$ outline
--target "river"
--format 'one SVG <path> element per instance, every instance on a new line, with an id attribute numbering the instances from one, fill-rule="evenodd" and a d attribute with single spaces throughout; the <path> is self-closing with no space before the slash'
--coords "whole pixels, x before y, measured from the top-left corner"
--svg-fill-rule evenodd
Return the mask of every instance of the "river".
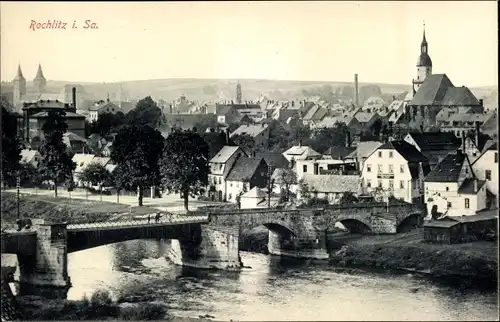
<path id="1" fill-rule="evenodd" d="M 319 262 L 285 259 L 261 254 L 242 252 L 241 256 L 244 264 L 251 267 L 239 273 L 232 273 L 220 271 L 203 271 L 178 267 L 170 263 L 160 255 L 165 253 L 169 246 L 168 241 L 136 240 L 71 253 L 68 257 L 68 269 L 73 285 L 68 293 L 68 299 L 77 300 L 90 295 L 97 289 L 108 289 L 114 298 L 122 302 L 156 301 L 166 303 L 170 313 L 177 316 L 192 317 L 209 314 L 216 320 L 276 321 L 283 320 L 420 320 L 498 320 L 497 293 L 474 290 L 463 291 L 433 283 L 423 278 L 407 274 L 376 273 L 340 270 Z"/>

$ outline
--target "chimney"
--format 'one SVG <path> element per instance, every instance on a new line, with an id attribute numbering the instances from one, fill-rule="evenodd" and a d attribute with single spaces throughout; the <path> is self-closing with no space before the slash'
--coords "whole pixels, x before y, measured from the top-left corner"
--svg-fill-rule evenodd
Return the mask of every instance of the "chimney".
<path id="1" fill-rule="evenodd" d="M 480 106 L 483 107 L 483 99 L 479 99 Z"/>
<path id="2" fill-rule="evenodd" d="M 475 123 L 475 141 L 476 147 L 478 147 L 479 150 L 479 141 L 480 127 L 480 123 L 481 122 L 477 121 Z"/>
<path id="3" fill-rule="evenodd" d="M 359 100 L 358 83 L 358 74 L 356 74 L 354 75 L 355 79 L 355 105 L 358 106 L 359 106 Z"/>
<path id="4" fill-rule="evenodd" d="M 477 193 L 478 191 L 478 181 L 475 177 L 473 180 L 474 186 L 474 192 Z"/>
<path id="5" fill-rule="evenodd" d="M 226 145 L 229 145 L 229 140 L 230 136 L 229 129 L 226 129 Z"/>
<path id="6" fill-rule="evenodd" d="M 76 87 L 73 87 L 72 90 L 72 99 L 73 107 L 75 110 L 76 112 Z"/>
<path id="7" fill-rule="evenodd" d="M 350 147 L 351 142 L 350 133 L 351 132 L 347 131 L 346 136 L 346 147 Z"/>
<path id="8" fill-rule="evenodd" d="M 319 167 L 318 163 L 314 163 L 313 170 L 314 172 L 313 173 L 314 175 L 318 175 L 319 173 Z"/>

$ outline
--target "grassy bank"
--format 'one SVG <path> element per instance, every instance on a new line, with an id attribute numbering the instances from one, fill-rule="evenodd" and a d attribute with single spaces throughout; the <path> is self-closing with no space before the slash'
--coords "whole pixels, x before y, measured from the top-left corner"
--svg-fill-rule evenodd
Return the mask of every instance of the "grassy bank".
<path id="1" fill-rule="evenodd" d="M 58 222 L 65 221 L 73 223 L 82 222 L 95 222 L 111 220 L 118 220 L 130 216 L 130 206 L 114 203 L 80 199 L 58 198 L 41 195 L 21 195 L 19 206 L 20 214 L 20 218 L 35 218 L 44 219 L 50 222 Z M 17 217 L 17 197 L 15 193 L 7 192 L 1 192 L 1 202 L 2 226 L 14 224 Z M 151 213 L 157 211 L 153 208 L 144 206 L 142 207 L 133 207 L 133 215 Z"/>
<path id="2" fill-rule="evenodd" d="M 408 233 L 393 235 L 363 236 L 356 239 L 346 240 L 345 245 L 342 249 L 331 254 L 331 264 L 343 266 L 350 266 L 371 267 L 389 269 L 403 269 L 422 273 L 433 277 L 461 279 L 465 281 L 489 281 L 494 285 L 497 281 L 498 263 L 497 250 L 499 245 L 495 242 L 485 242 L 481 241 L 461 244 L 444 245 L 438 244 L 430 244 L 423 242 L 423 229 L 418 229 Z"/>

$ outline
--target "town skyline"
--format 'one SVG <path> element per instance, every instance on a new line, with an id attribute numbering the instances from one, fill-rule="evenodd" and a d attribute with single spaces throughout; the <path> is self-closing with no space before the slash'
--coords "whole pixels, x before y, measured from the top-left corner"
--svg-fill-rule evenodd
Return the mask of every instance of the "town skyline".
<path id="1" fill-rule="evenodd" d="M 3 3 L 2 8 L 1 81 L 10 81 L 15 77 L 19 63 L 26 79 L 32 80 L 40 63 L 48 80 L 77 82 L 108 83 L 160 79 L 256 79 L 298 81 L 352 82 L 353 74 L 358 73 L 362 83 L 410 84 L 416 73 L 415 65 L 419 54 L 424 20 L 430 56 L 433 61 L 433 74 L 448 74 L 457 86 L 463 85 L 476 87 L 497 85 L 497 14 L 495 2 L 369 3 L 365 2 L 261 3 L 131 3 L 115 5 L 108 3 L 71 4 L 67 3 Z M 68 27 L 72 22 L 89 20 L 96 23 L 97 29 L 59 30 L 29 30 L 31 20 L 40 21 L 68 21 Z M 140 9 L 146 18 L 131 16 Z M 116 15 L 112 18 L 107 14 L 111 9 Z M 73 59 L 60 59 L 73 54 Z M 328 33 L 329 29 L 343 32 Z M 60 12 L 73 12 L 63 16 Z M 232 17 L 226 16 L 229 9 Z M 310 50 L 317 45 L 319 50 Z M 308 19 L 314 15 L 319 19 Z M 196 24 L 188 23 L 191 18 Z"/>

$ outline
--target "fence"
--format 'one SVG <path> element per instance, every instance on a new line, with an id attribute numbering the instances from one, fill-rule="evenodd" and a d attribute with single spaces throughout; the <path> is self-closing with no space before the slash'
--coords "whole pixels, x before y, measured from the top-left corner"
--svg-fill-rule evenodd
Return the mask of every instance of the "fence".
<path id="1" fill-rule="evenodd" d="M 121 221 L 104 222 L 90 223 L 86 223 L 68 224 L 66 229 L 73 230 L 95 228 L 128 227 L 138 227 L 142 226 L 147 227 L 170 225 L 183 224 L 206 223 L 209 221 L 208 216 L 188 216 L 172 215 L 168 214 L 166 215 L 162 215 L 158 221 L 155 220 L 155 216 L 153 213 L 151 216 L 151 220 L 145 219 L 141 219 Z"/>

